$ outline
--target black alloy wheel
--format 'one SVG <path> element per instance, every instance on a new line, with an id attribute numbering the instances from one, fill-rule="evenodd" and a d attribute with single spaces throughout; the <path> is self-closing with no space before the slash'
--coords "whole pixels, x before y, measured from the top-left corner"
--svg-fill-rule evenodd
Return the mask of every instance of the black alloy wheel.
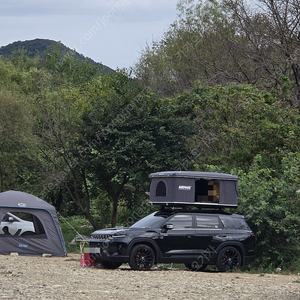
<path id="1" fill-rule="evenodd" d="M 141 270 L 146 271 L 151 269 L 154 263 L 155 257 L 154 250 L 153 252 L 152 248 L 147 245 L 143 244 L 141 244 L 133 247 L 133 248 L 130 255 L 129 262 L 130 267 L 134 270 Z"/>
<path id="2" fill-rule="evenodd" d="M 217 268 L 222 272 L 231 271 L 240 267 L 241 266 L 241 262 L 242 260 L 240 252 L 234 247 L 225 247 L 219 252 L 216 264 Z"/>

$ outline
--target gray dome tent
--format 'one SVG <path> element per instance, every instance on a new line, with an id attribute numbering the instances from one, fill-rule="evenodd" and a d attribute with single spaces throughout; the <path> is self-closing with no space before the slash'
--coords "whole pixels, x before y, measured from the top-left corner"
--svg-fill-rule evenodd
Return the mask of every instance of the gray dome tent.
<path id="1" fill-rule="evenodd" d="M 51 254 L 55 256 L 63 257 L 67 255 L 65 244 L 55 208 L 43 200 L 30 194 L 18 191 L 8 191 L 0 193 L 0 254 L 9 254 L 14 251 L 22 255 L 34 255 Z M 4 233 L 8 229 L 9 233 Z"/>

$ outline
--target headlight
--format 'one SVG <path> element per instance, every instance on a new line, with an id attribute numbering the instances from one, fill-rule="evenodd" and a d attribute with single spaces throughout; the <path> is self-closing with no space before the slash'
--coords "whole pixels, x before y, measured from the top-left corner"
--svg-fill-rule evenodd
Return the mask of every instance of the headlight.
<path id="1" fill-rule="evenodd" d="M 118 235 L 113 235 L 112 238 L 122 238 L 126 237 L 126 234 L 116 234 Z"/>

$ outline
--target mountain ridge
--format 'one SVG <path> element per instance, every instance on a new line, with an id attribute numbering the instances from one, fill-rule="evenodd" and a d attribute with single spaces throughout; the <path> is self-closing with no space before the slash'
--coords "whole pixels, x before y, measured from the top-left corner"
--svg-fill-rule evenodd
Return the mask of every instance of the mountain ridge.
<path id="1" fill-rule="evenodd" d="M 54 50 L 60 44 L 60 52 L 61 58 L 68 53 L 72 55 L 76 59 L 78 59 L 82 61 L 86 60 L 92 65 L 100 65 L 103 73 L 111 73 L 115 71 L 107 66 L 96 62 L 92 59 L 81 54 L 76 51 L 69 48 L 59 41 L 49 40 L 51 39 L 45 39 L 37 38 L 32 40 L 18 41 L 13 42 L 7 45 L 0 47 L 0 56 L 7 57 L 11 57 L 16 51 L 21 50 L 25 50 L 29 56 L 33 56 L 37 54 L 42 58 L 46 52 L 50 50 Z"/>

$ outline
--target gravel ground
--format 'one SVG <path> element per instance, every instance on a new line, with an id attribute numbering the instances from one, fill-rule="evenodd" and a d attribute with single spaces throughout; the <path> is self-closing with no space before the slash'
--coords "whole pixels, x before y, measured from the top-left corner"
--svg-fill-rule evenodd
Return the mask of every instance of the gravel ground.
<path id="1" fill-rule="evenodd" d="M 177 269 L 157 268 L 147 272 L 133 271 L 125 265 L 115 270 L 108 270 L 92 267 L 80 267 L 80 256 L 72 253 L 68 258 L 10 256 L 0 255 L 0 299 L 73 299 L 120 299 L 124 300 L 147 299 L 208 299 L 212 300 L 217 299 L 267 299 L 296 300 L 300 299 L 300 275 L 261 274 L 250 274 L 238 272 L 228 273 L 221 273 L 214 271 L 194 272 Z"/>

